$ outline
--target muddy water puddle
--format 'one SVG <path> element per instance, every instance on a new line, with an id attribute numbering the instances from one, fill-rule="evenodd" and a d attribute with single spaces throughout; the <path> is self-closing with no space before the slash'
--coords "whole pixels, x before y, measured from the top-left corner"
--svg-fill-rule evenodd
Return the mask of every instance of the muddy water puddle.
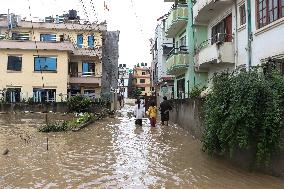
<path id="1" fill-rule="evenodd" d="M 42 134 L 37 132 L 38 124 L 25 120 L 19 123 L 0 124 L 0 150 L 7 148 L 11 151 L 5 156 L 0 155 L 0 188 L 170 188 L 203 189 L 284 189 L 284 180 L 266 175 L 250 173 L 232 166 L 220 159 L 210 158 L 200 150 L 201 146 L 200 142 L 194 139 L 186 132 L 174 125 L 168 127 L 158 126 L 154 128 L 149 127 L 147 120 L 144 120 L 144 127 L 134 127 L 134 119 L 130 117 L 130 107 L 126 106 L 115 119 L 110 118 L 94 124 L 79 132 L 57 133 Z M 46 150 L 46 138 L 49 138 L 49 151 Z"/>

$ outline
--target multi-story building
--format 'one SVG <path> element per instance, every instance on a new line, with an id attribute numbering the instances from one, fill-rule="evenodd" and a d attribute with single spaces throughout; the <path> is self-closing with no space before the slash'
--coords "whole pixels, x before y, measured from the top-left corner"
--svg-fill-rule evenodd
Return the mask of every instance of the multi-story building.
<path id="1" fill-rule="evenodd" d="M 268 61 L 269 58 L 280 63 L 284 63 L 284 39 L 283 35 L 284 29 L 284 1 L 262 0 L 230 0 L 226 1 L 200 0 L 194 1 L 163 0 L 166 2 L 175 2 L 167 18 L 166 23 L 166 37 L 174 37 L 174 47 L 167 61 L 167 68 L 168 72 L 176 76 L 175 83 L 176 94 L 175 97 L 187 97 L 186 93 L 190 92 L 194 86 L 210 86 L 212 84 L 211 79 L 214 73 L 227 70 L 233 70 L 237 67 L 241 66 L 248 67 L 255 66 Z M 184 95 L 179 95 L 181 91 Z"/>
<path id="2" fill-rule="evenodd" d="M 165 37 L 169 38 L 173 38 L 174 47 L 169 53 L 166 61 L 167 73 L 175 76 L 174 87 L 174 98 L 185 98 L 189 97 L 189 93 L 195 85 L 205 85 L 207 81 L 207 74 L 201 73 L 196 73 L 194 67 L 194 57 L 193 59 L 194 51 L 194 43 L 193 36 L 192 22 L 190 22 L 192 16 L 189 8 L 191 1 L 187 2 L 187 0 L 165 0 L 165 2 L 174 2 L 174 3 L 166 19 L 165 30 Z"/>
<path id="3" fill-rule="evenodd" d="M 118 71 L 118 83 L 119 93 L 123 95 L 125 97 L 123 98 L 128 98 L 128 91 L 129 75 L 129 68 L 126 67 L 126 64 L 119 64 Z"/>
<path id="4" fill-rule="evenodd" d="M 147 65 L 147 63 L 140 63 L 135 66 L 133 70 L 133 86 L 138 89 L 140 89 L 142 93 L 141 95 L 144 96 L 150 96 L 152 95 L 151 78 L 151 70 Z"/>
<path id="5" fill-rule="evenodd" d="M 81 24 L 79 18 L 74 10 L 65 15 L 57 18 L 47 17 L 44 22 L 35 22 L 18 19 L 10 19 L 11 15 L 3 18 L 0 22 L 0 59 L 2 63 L 0 66 L 0 89 L 6 89 L 6 98 L 8 101 L 15 102 L 25 99 L 33 98 L 35 102 L 50 101 L 64 101 L 68 94 L 86 94 L 96 98 L 101 96 L 101 79 L 103 70 L 102 55 L 102 47 L 103 43 L 102 38 L 103 33 L 107 31 L 106 23 L 98 24 Z"/>
<path id="6" fill-rule="evenodd" d="M 168 57 L 169 52 L 172 50 L 173 46 L 173 39 L 171 38 L 166 38 L 165 35 L 165 16 L 164 16 L 160 18 L 161 22 L 157 26 L 155 32 L 155 36 L 154 40 L 152 40 L 151 48 L 152 60 L 152 81 L 158 103 L 162 101 L 163 96 L 167 96 L 169 100 L 170 99 L 173 98 L 174 90 L 174 76 L 170 75 L 167 74 L 166 63 L 166 61 Z"/>

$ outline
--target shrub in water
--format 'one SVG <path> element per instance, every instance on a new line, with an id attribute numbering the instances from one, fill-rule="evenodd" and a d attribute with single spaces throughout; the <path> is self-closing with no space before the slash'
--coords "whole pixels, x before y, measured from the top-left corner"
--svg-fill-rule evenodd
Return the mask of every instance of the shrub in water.
<path id="1" fill-rule="evenodd" d="M 84 112 L 89 112 L 91 110 L 92 100 L 88 97 L 81 95 L 75 95 L 77 96 L 70 97 L 67 101 L 67 105 L 70 112 L 75 112 L 79 113 Z"/>

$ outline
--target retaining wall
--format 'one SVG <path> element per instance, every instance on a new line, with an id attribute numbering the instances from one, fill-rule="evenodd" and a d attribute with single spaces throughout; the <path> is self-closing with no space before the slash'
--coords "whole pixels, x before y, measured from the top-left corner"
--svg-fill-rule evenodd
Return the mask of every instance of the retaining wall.
<path id="1" fill-rule="evenodd" d="M 204 130 L 203 120 L 202 113 L 202 101 L 200 100 L 178 99 L 180 100 L 170 100 L 173 106 L 173 110 L 170 114 L 170 121 L 174 122 L 187 131 L 196 138 L 200 140 L 202 139 L 202 134 Z M 237 150 L 232 159 L 227 154 L 225 158 L 237 166 L 246 169 L 250 170 L 252 167 L 254 161 L 253 156 L 255 149 L 250 149 L 248 150 Z M 266 173 L 284 178 L 284 148 L 280 153 L 272 157 L 271 165 L 267 168 L 263 166 L 264 167 L 257 169 Z"/>

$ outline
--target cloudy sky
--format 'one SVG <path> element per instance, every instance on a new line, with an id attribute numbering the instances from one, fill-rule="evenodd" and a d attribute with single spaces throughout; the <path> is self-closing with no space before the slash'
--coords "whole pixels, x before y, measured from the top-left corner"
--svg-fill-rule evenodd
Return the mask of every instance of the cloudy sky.
<path id="1" fill-rule="evenodd" d="M 168 12 L 172 3 L 165 3 L 164 0 L 48 0 L 9 0 L 1 2 L 0 13 L 7 13 L 9 8 L 12 13 L 21 14 L 22 17 L 29 17 L 30 13 L 34 17 L 43 17 L 51 15 L 62 14 L 63 11 L 67 11 L 70 9 L 74 9 L 78 10 L 81 17 L 88 18 L 94 21 L 97 17 L 100 21 L 107 20 L 109 30 L 120 30 L 120 54 L 119 63 L 125 63 L 130 66 L 132 66 L 140 62 L 151 62 L 150 49 L 150 44 L 149 39 L 153 37 L 158 18 Z M 110 11 L 104 10 L 104 5 L 105 3 Z"/>

